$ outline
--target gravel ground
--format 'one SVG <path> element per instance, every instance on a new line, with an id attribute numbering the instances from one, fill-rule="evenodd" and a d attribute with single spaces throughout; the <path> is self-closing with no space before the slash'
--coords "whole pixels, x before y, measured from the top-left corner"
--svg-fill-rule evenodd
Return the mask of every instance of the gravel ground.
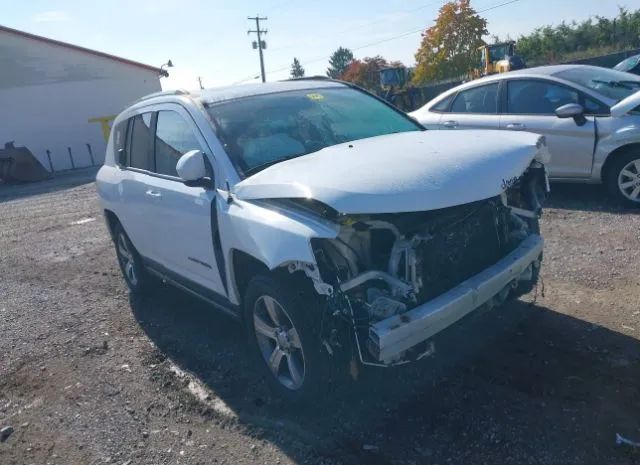
<path id="1" fill-rule="evenodd" d="M 472 317 L 437 340 L 435 356 L 403 369 L 363 371 L 355 384 L 332 394 L 322 405 L 296 410 L 273 399 L 251 365 L 244 346 L 244 336 L 237 324 L 178 291 L 163 286 L 147 300 L 131 300 L 120 276 L 112 246 L 100 213 L 90 171 L 82 171 L 30 186 L 0 188 L 0 464 L 287 464 L 291 463 L 328 464 L 640 464 L 640 449 L 616 444 L 616 433 L 640 442 L 640 212 L 622 210 L 608 203 L 599 187 L 556 185 L 541 227 L 545 236 L 544 288 L 497 311 Z"/>

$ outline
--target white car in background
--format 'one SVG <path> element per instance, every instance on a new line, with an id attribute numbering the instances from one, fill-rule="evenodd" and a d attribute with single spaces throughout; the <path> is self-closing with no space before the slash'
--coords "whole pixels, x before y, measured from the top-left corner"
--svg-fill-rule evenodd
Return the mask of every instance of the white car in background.
<path id="1" fill-rule="evenodd" d="M 630 206 L 640 206 L 640 92 L 640 76 L 599 67 L 579 65 L 559 65 L 527 69 L 490 76 L 469 82 L 445 92 L 410 115 L 430 129 L 493 129 L 534 132 L 545 136 L 551 157 L 547 167 L 551 180 L 571 182 L 604 183 L 614 197 Z"/>

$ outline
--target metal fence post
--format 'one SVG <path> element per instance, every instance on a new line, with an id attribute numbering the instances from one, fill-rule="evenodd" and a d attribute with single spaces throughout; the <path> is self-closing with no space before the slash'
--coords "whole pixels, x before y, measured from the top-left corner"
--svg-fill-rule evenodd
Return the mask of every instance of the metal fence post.
<path id="1" fill-rule="evenodd" d="M 53 173 L 55 172 L 52 162 L 51 157 L 51 153 L 49 149 L 47 149 L 46 152 L 47 157 L 50 169 L 50 172 Z"/>
<path id="2" fill-rule="evenodd" d="M 91 145 L 88 143 L 86 143 L 86 144 L 91 161 L 91 166 L 95 166 L 95 162 L 94 157 L 92 151 Z"/>
<path id="3" fill-rule="evenodd" d="M 70 147 L 68 147 L 68 152 L 72 168 L 73 169 L 75 169 L 75 164 L 73 159 L 72 152 Z"/>

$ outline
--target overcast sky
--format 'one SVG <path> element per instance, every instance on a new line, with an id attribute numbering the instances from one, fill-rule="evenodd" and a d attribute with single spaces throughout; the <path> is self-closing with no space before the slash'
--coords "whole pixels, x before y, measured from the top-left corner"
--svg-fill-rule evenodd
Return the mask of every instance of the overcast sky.
<path id="1" fill-rule="evenodd" d="M 286 78 L 293 57 L 297 57 L 310 75 L 326 73 L 328 56 L 339 46 L 351 47 L 358 58 L 379 54 L 390 60 L 399 60 L 410 66 L 414 63 L 414 54 L 420 42 L 420 33 L 415 31 L 432 25 L 442 0 L 326 0 L 315 2 L 307 0 L 226 0 L 112 0 L 106 1 L 0 0 L 1 24 L 7 26 L 158 66 L 170 59 L 174 62 L 170 78 L 161 80 L 164 88 L 197 88 L 197 76 L 201 76 L 206 87 L 250 81 L 259 74 L 258 53 L 250 47 L 253 36 L 247 36 L 247 30 L 256 26 L 245 18 L 258 14 L 269 17 L 262 27 L 268 29 L 265 57 L 268 81 Z M 510 4 L 499 6 L 510 0 L 472 0 L 472 6 L 479 11 L 496 7 L 481 14 L 488 19 L 488 33 L 515 38 L 541 25 L 582 20 L 597 15 L 612 17 L 617 13 L 617 4 L 633 9 L 640 8 L 640 0 L 516 0 Z"/>

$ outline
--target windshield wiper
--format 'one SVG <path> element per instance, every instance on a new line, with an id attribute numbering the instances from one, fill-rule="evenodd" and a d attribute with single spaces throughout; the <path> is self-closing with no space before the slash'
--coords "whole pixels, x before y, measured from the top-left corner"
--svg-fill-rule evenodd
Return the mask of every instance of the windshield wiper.
<path id="1" fill-rule="evenodd" d="M 252 175 L 268 167 L 284 161 L 299 157 L 304 155 L 307 153 L 301 153 L 299 154 L 291 155 L 286 157 L 280 158 L 263 163 L 252 167 L 244 171 L 244 173 L 247 177 Z"/>

